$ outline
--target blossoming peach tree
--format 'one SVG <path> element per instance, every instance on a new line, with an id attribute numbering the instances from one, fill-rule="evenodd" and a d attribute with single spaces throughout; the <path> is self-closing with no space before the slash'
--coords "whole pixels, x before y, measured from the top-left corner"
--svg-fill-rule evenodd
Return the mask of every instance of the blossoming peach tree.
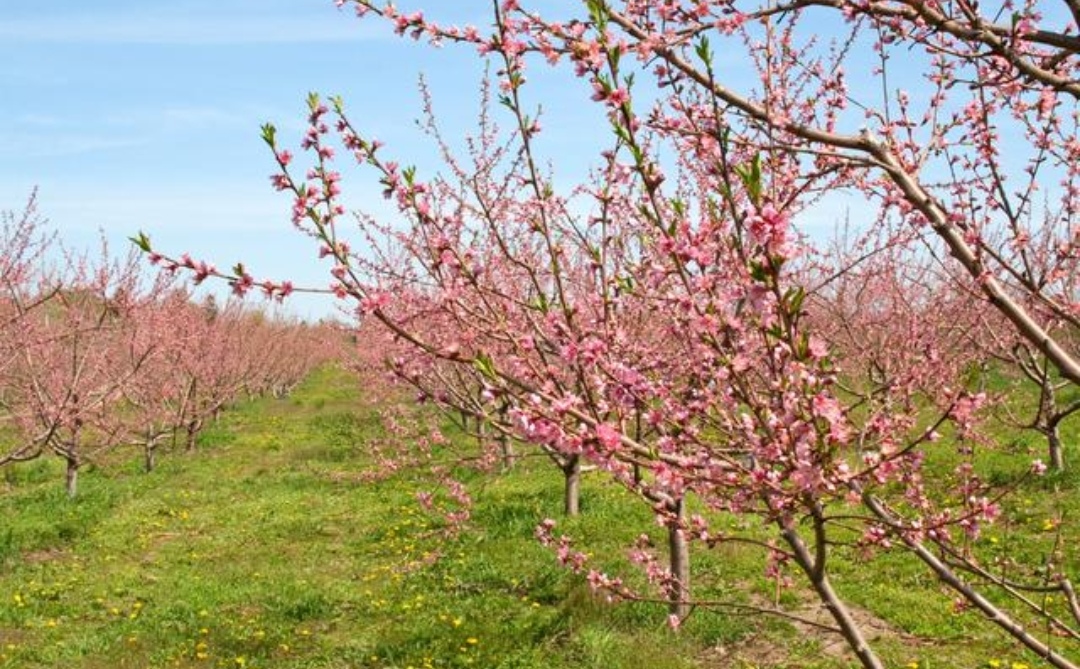
<path id="1" fill-rule="evenodd" d="M 152 468 L 160 446 L 183 430 L 191 442 L 204 421 L 242 394 L 282 393 L 305 376 L 310 369 L 333 356 L 337 334 L 324 328 L 291 323 L 229 303 L 217 313 L 194 305 L 191 294 L 168 272 L 148 272 L 134 250 L 119 258 L 103 243 L 97 253 L 74 253 L 64 248 L 38 211 L 34 194 L 21 212 L 0 213 L 0 467 L 53 454 L 62 461 L 69 496 L 77 495 L 79 473 L 127 455 L 126 447 L 140 448 L 147 470 Z"/>
<path id="2" fill-rule="evenodd" d="M 268 124 L 263 131 L 280 167 L 272 184 L 293 198 L 293 221 L 332 263 L 332 290 L 410 349 L 401 374 L 431 384 L 464 370 L 446 390 L 427 394 L 562 458 L 587 463 L 647 500 L 669 532 L 671 561 L 664 567 L 644 541 L 631 555 L 670 602 L 675 625 L 694 610 L 687 545 L 740 542 L 761 548 L 764 567 L 781 583 L 793 575 L 825 606 L 838 633 L 864 668 L 884 666 L 834 582 L 831 560 L 838 550 L 900 551 L 930 571 L 955 598 L 1055 667 L 1075 667 L 1080 615 L 1066 557 L 1020 568 L 1007 578 L 987 569 L 971 542 L 1002 513 L 1001 494 L 979 471 L 972 440 L 995 447 L 978 429 L 986 396 L 964 383 L 975 360 L 951 354 L 949 337 L 978 327 L 980 308 L 994 309 L 1065 381 L 1080 383 L 1074 331 L 1080 311 L 1073 285 L 1078 249 L 1078 167 L 1075 3 L 1001 3 L 810 0 L 758 4 L 733 0 L 592 0 L 555 7 L 508 0 L 492 3 L 490 27 L 454 26 L 368 0 L 338 1 L 410 38 L 471 46 L 497 66 L 497 100 L 509 127 L 501 129 L 486 108 L 465 157 L 458 157 L 429 124 L 446 162 L 443 174 L 425 180 L 352 122 L 342 100 L 310 97 L 304 168 Z M 581 185 L 562 192 L 540 160 L 543 126 L 526 99 L 530 66 L 567 68 L 587 83 L 610 128 L 610 141 Z M 795 223 L 829 205 L 836 193 L 846 193 L 870 227 L 905 230 L 863 256 L 822 256 Z M 342 158 L 374 173 L 400 217 L 347 216 L 342 200 Z M 601 573 L 546 521 L 537 530 L 565 563 L 614 596 L 645 598 L 616 575 Z M 291 283 L 258 282 L 239 266 L 231 276 L 186 257 L 178 261 L 154 254 L 157 260 L 206 276 L 225 275 L 240 294 L 258 286 L 274 297 L 293 291 Z M 771 534 L 741 534 L 714 521 L 732 514 L 760 518 Z M 971 322 L 953 320 L 933 294 L 947 284 L 952 302 L 975 304 Z M 903 327 L 883 328 L 883 308 L 906 304 Z M 928 279 L 926 257 L 938 258 L 947 282 Z M 1035 593 L 1061 593 L 1055 604 Z M 862 275 L 861 287 L 838 282 Z M 887 351 L 867 349 L 874 336 Z"/>

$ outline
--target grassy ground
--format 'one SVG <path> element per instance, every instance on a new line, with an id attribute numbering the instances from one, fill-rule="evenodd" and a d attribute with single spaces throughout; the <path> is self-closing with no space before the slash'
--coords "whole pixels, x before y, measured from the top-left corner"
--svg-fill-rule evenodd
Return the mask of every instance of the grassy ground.
<path id="1" fill-rule="evenodd" d="M 531 536 L 539 519 L 558 516 L 561 494 L 558 474 L 539 460 L 526 460 L 510 474 L 472 480 L 475 508 L 468 531 L 451 538 L 441 532 L 441 522 L 423 513 L 414 495 L 426 485 L 420 473 L 406 471 L 374 483 L 357 475 L 370 464 L 366 444 L 381 428 L 346 375 L 325 369 L 286 400 L 262 400 L 234 409 L 205 435 L 195 455 L 167 454 L 155 472 L 143 475 L 134 452 L 129 463 L 87 472 L 78 499 L 66 500 L 57 464 L 43 460 L 0 472 L 0 667 L 327 667 L 499 667 L 506 668 L 783 667 L 830 668 L 852 666 L 830 638 L 790 624 L 718 610 L 696 612 L 678 635 L 667 630 L 662 605 L 609 604 L 591 595 L 582 578 L 566 572 Z M 877 645 L 893 667 L 1038 667 L 1038 660 L 1003 645 L 975 615 L 958 613 L 931 577 L 903 556 L 885 556 L 871 570 L 851 559 L 836 564 L 838 586 L 856 603 L 867 626 L 888 637 Z M 644 530 L 663 540 L 646 507 L 598 478 L 586 480 L 582 516 L 559 524 L 613 569 L 625 571 L 625 546 Z M 1012 554 L 1045 551 L 1056 535 L 1053 520 L 1076 509 L 1072 475 L 1041 480 L 1014 497 L 1021 519 L 981 538 L 983 550 Z M 700 594 L 755 604 L 776 596 L 756 554 L 728 546 L 694 555 Z M 1005 477 L 1014 475 L 1019 454 L 986 464 Z M 785 603 L 798 610 L 802 594 L 784 593 Z"/>

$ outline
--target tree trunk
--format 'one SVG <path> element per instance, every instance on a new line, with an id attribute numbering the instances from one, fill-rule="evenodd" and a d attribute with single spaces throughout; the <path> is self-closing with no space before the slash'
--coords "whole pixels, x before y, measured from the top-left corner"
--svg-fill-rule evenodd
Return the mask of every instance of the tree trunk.
<path id="1" fill-rule="evenodd" d="M 691 590 L 690 585 L 690 546 L 685 530 L 685 501 L 681 496 L 674 504 L 673 512 L 675 517 L 668 525 L 669 563 L 670 572 L 673 579 L 668 591 L 670 613 L 682 619 L 690 613 Z"/>
<path id="2" fill-rule="evenodd" d="M 514 450 L 512 441 L 508 435 L 501 433 L 499 437 L 499 446 L 501 455 L 503 472 L 507 472 L 513 469 L 516 462 L 516 454 Z"/>
<path id="3" fill-rule="evenodd" d="M 795 561 L 808 578 L 820 602 L 825 606 L 836 623 L 848 647 L 856 656 L 864 669 L 885 669 L 885 666 L 867 642 L 859 625 L 844 602 L 833 588 L 827 574 L 824 563 L 825 554 L 819 545 L 818 558 L 814 557 L 794 525 L 781 526 L 782 536 L 793 552 Z M 821 520 L 817 518 L 819 532 Z"/>
<path id="4" fill-rule="evenodd" d="M 185 451 L 188 453 L 193 453 L 196 449 L 197 441 L 197 437 L 202 428 L 203 421 L 199 419 L 192 419 L 186 426 L 186 444 Z"/>
<path id="5" fill-rule="evenodd" d="M 156 445 L 152 442 L 146 442 L 144 449 L 144 470 L 146 474 L 152 472 L 155 466 L 156 452 Z"/>
<path id="6" fill-rule="evenodd" d="M 1048 443 L 1048 454 L 1051 468 L 1057 472 L 1064 471 L 1065 465 L 1063 449 L 1063 445 L 1057 423 L 1053 423 L 1045 433 Z"/>
<path id="7" fill-rule="evenodd" d="M 66 466 L 66 490 L 68 497 L 72 499 L 76 497 L 79 465 L 77 457 L 71 455 L 65 456 Z"/>
<path id="8" fill-rule="evenodd" d="M 1048 457 L 1052 470 L 1056 472 L 1064 471 L 1065 465 L 1064 461 L 1063 446 L 1059 430 L 1059 422 L 1063 416 L 1057 413 L 1057 404 L 1055 388 L 1048 369 L 1040 368 L 1041 376 L 1041 387 L 1039 411 L 1034 425 L 1046 437 L 1048 445 Z"/>
<path id="9" fill-rule="evenodd" d="M 510 471 L 514 466 L 516 462 L 516 454 L 514 450 L 512 439 L 504 430 L 499 430 L 499 446 L 502 459 L 502 467 L 504 472 Z M 508 406 L 504 404 L 499 409 L 499 419 L 501 425 L 505 425 L 507 421 Z"/>
<path id="10" fill-rule="evenodd" d="M 565 478 L 564 493 L 564 514 L 570 517 L 579 515 L 580 509 L 580 487 L 581 471 L 580 456 L 573 455 L 568 457 L 562 466 L 562 470 Z"/>

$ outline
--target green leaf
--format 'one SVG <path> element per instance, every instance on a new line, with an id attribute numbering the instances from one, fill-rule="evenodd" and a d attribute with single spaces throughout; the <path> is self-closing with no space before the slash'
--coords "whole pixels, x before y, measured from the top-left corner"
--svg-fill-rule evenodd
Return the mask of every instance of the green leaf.
<path id="1" fill-rule="evenodd" d="M 587 5 L 590 17 L 597 29 L 601 31 L 605 29 L 609 19 L 609 14 L 608 9 L 604 0 L 588 0 Z"/>
<path id="2" fill-rule="evenodd" d="M 476 369 L 486 378 L 490 380 L 497 380 L 498 378 L 492 358 L 485 353 L 480 352 L 475 355 L 473 363 Z"/>
<path id="3" fill-rule="evenodd" d="M 751 278 L 758 282 L 765 282 L 768 277 L 768 271 L 761 262 L 754 262 L 749 266 Z"/>
<path id="4" fill-rule="evenodd" d="M 755 155 L 749 165 L 740 165 L 735 168 L 736 173 L 740 178 L 750 197 L 751 201 L 755 206 L 760 204 L 763 187 L 762 180 L 761 161 L 759 155 Z"/>
<path id="5" fill-rule="evenodd" d="M 809 359 L 809 338 L 806 332 L 801 332 L 796 342 L 795 355 L 797 359 L 804 360 Z"/>
<path id="6" fill-rule="evenodd" d="M 702 35 L 695 48 L 696 53 L 709 70 L 712 68 L 712 54 L 707 35 Z"/>
<path id="7" fill-rule="evenodd" d="M 610 67 L 614 70 L 618 68 L 619 63 L 621 55 L 620 49 L 617 47 L 612 47 L 608 49 L 608 59 Z"/>
<path id="8" fill-rule="evenodd" d="M 129 237 L 129 240 L 139 248 L 142 252 L 149 253 L 152 251 L 149 237 L 144 232 L 140 231 L 136 237 Z"/>
<path id="9" fill-rule="evenodd" d="M 630 144 L 630 137 L 628 129 L 625 126 L 618 122 L 613 122 L 612 125 L 613 130 L 617 138 L 626 144 Z"/>
<path id="10" fill-rule="evenodd" d="M 263 140 L 272 148 L 274 148 L 276 143 L 276 127 L 270 123 L 264 123 L 261 127 L 262 132 L 261 133 Z"/>
<path id="11" fill-rule="evenodd" d="M 790 313 L 799 313 L 806 296 L 805 290 L 801 286 L 789 288 L 786 292 L 784 298 L 784 299 Z"/>
<path id="12" fill-rule="evenodd" d="M 530 304 L 530 306 L 544 314 L 548 313 L 550 305 L 546 295 L 540 293 Z"/>

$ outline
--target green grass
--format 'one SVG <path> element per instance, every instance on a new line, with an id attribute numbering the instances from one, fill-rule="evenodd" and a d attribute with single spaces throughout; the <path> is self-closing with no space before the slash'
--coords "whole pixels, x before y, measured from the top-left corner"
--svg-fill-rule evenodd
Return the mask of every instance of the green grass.
<path id="1" fill-rule="evenodd" d="M 379 435 L 380 423 L 349 377 L 329 368 L 315 375 L 288 400 L 258 400 L 234 408 L 206 431 L 195 454 L 164 453 L 157 471 L 143 475 L 137 452 L 84 474 L 78 499 L 65 498 L 59 464 L 44 459 L 3 470 L 0 520 L 0 667 L 45 667 L 518 668 L 793 667 L 832 669 L 854 665 L 834 649 L 831 639 L 778 619 L 753 618 L 723 609 L 698 610 L 677 635 L 666 628 L 664 607 L 656 604 L 610 604 L 590 592 L 582 577 L 567 572 L 532 536 L 539 520 L 560 515 L 560 475 L 540 458 L 526 458 L 508 475 L 463 473 L 476 501 L 467 531 L 447 537 L 442 520 L 424 514 L 414 496 L 429 484 L 422 472 L 407 471 L 376 481 L 358 476 L 370 465 L 367 444 Z M 920 566 L 901 554 L 878 556 L 870 567 L 840 552 L 834 564 L 836 584 L 868 620 L 890 628 L 876 646 L 892 666 L 985 667 L 990 659 L 1039 666 L 1036 660 L 1009 647 L 978 616 L 954 612 L 950 598 Z M 586 479 L 581 517 L 558 522 L 601 567 L 636 581 L 625 557 L 628 544 L 643 531 L 664 543 L 647 507 L 597 475 Z M 1038 557 L 1054 538 L 1043 526 L 1055 513 L 1076 513 L 1075 476 L 1072 472 L 1030 483 L 1010 502 L 1018 512 L 1014 526 L 991 528 L 978 549 Z M 775 592 L 763 575 L 759 551 L 726 544 L 694 554 L 697 595 L 747 604 L 769 603 Z M 1014 476 L 1025 453 L 987 453 L 985 466 L 1004 478 Z M 809 596 L 797 589 L 783 594 L 785 605 L 808 613 Z M 729 520 L 753 534 L 756 520 Z"/>

